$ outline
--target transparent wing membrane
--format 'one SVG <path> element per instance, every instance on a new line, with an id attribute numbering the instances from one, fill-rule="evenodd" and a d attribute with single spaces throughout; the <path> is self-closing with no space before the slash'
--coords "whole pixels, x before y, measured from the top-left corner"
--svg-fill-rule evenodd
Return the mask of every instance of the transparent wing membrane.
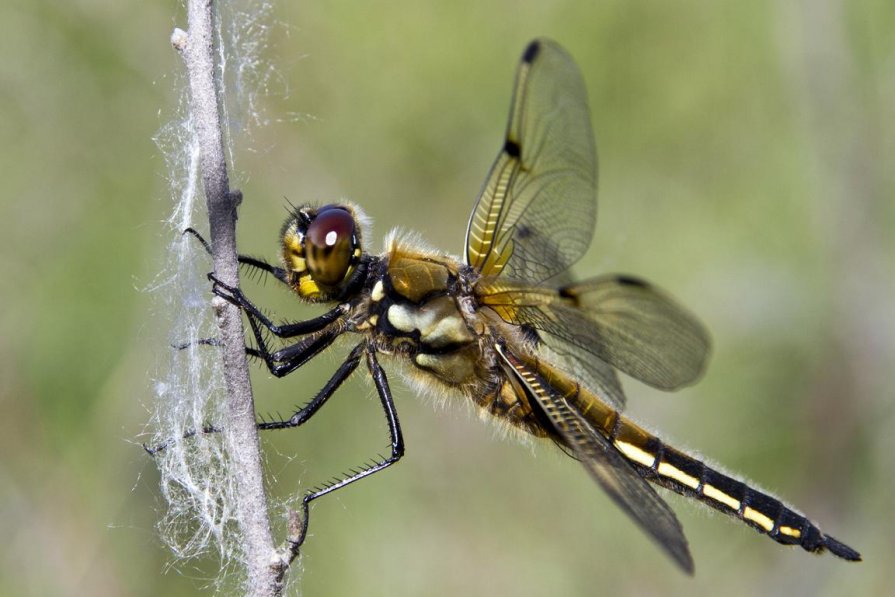
<path id="1" fill-rule="evenodd" d="M 706 330 L 693 316 L 659 289 L 633 278 L 606 275 L 558 289 L 527 286 L 512 281 L 492 280 L 481 281 L 477 288 L 482 305 L 492 308 L 505 322 L 536 329 L 538 338 L 566 365 L 565 369 L 607 402 L 618 409 L 624 406 L 625 398 L 615 372 L 615 368 L 655 388 L 670 390 L 695 381 L 703 371 L 709 350 L 709 339 Z"/>
<path id="2" fill-rule="evenodd" d="M 501 276 L 538 283 L 555 277 L 580 258 L 589 246 L 595 225 L 597 166 L 585 86 L 577 66 L 561 47 L 548 40 L 535 40 L 526 50 L 518 67 L 515 89 L 505 141 L 484 185 L 469 221 L 466 239 L 466 262 L 486 276 Z"/>
<path id="3" fill-rule="evenodd" d="M 704 370 L 710 347 L 709 333 L 694 316 L 659 289 L 635 278 L 615 276 L 602 276 L 563 287 L 559 291 L 560 296 L 567 299 L 580 311 L 591 326 L 587 334 L 591 341 L 582 343 L 590 352 L 619 370 L 651 386 L 665 390 L 673 390 L 696 381 Z"/>

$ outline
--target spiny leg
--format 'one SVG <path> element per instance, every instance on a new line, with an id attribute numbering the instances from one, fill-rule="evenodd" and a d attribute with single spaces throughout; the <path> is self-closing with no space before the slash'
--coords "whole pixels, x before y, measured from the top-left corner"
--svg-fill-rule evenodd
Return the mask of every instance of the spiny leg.
<path id="1" fill-rule="evenodd" d="M 263 360 L 272 374 L 278 377 L 282 377 L 296 370 L 333 343 L 336 337 L 345 331 L 344 325 L 330 326 L 330 328 L 308 336 L 301 341 L 276 352 L 270 354 L 259 328 L 251 317 L 248 318 L 260 348 L 245 347 L 246 355 Z M 296 426 L 314 414 L 329 396 L 322 398 L 318 395 L 308 406 L 295 413 L 286 423 L 299 417 L 300 423 L 276 426 L 277 421 L 257 424 L 259 429 L 272 429 Z M 348 368 L 343 377 L 337 381 L 331 391 L 330 395 L 356 367 L 359 360 L 361 345 L 352 352 L 337 374 Z M 202 434 L 218 433 L 223 430 L 219 427 L 210 424 L 198 429 L 193 429 L 185 432 L 181 439 L 186 439 Z M 173 440 L 169 440 L 155 446 L 143 445 L 145 451 L 152 456 L 166 449 Z M 220 342 L 216 339 L 199 339 L 196 343 L 201 345 L 218 346 Z M 173 347 L 177 349 L 186 349 L 190 344 L 187 343 Z M 298 416 L 305 410 L 310 410 L 302 416 Z M 349 365 L 353 358 L 354 364 Z"/>
<path id="2" fill-rule="evenodd" d="M 222 343 L 219 338 L 213 337 L 208 338 L 201 338 L 191 342 L 185 342 L 177 344 L 171 344 L 171 347 L 177 350 L 184 350 L 194 345 L 203 346 L 211 346 L 218 347 L 222 345 Z M 260 350 L 257 349 L 250 346 L 245 346 L 245 352 L 247 356 L 263 360 L 264 358 Z"/>
<path id="3" fill-rule="evenodd" d="M 302 509 L 301 524 L 297 537 L 289 540 L 295 550 L 302 545 L 307 535 L 310 503 L 314 500 L 382 470 L 397 462 L 404 454 L 405 449 L 401 430 L 394 403 L 385 373 L 379 364 L 375 356 L 374 349 L 368 345 L 362 345 L 366 354 L 367 366 L 376 387 L 388 424 L 391 442 L 391 455 L 387 458 L 380 456 L 378 461 L 374 461 L 370 464 L 350 471 L 350 476 L 337 480 L 309 491 L 302 500 Z"/>
<path id="4" fill-rule="evenodd" d="M 347 326 L 344 320 L 337 320 L 323 329 L 309 334 L 296 343 L 274 352 L 270 352 L 259 324 L 252 315 L 248 315 L 248 320 L 258 347 L 256 351 L 259 357 L 263 359 L 269 371 L 276 377 L 283 377 L 299 368 L 332 344 L 336 338 L 347 330 Z"/>
<path id="5" fill-rule="evenodd" d="M 273 375 L 280 377 L 284 376 L 299 368 L 321 351 L 330 345 L 341 331 L 327 334 L 315 334 L 294 345 L 272 354 L 268 353 L 263 345 L 261 351 L 246 346 L 247 355 L 264 360 Z M 312 416 L 338 388 L 341 384 L 356 368 L 364 345 L 358 345 L 321 391 L 304 407 L 295 412 L 289 420 L 260 422 L 257 426 L 259 430 L 279 429 L 299 426 Z M 194 429 L 185 432 L 181 439 L 186 439 L 202 434 L 219 433 L 223 429 L 209 424 L 198 430 Z M 171 440 L 155 446 L 143 445 L 145 451 L 152 456 L 164 450 L 170 445 Z M 215 346 L 219 343 L 212 338 L 198 343 Z"/>
<path id="6" fill-rule="evenodd" d="M 270 264 L 264 260 L 244 255 L 237 255 L 238 263 L 255 269 L 267 274 L 273 275 L 278 280 L 283 283 L 287 283 L 287 273 L 285 269 Z M 209 255 L 213 254 L 211 246 L 199 232 L 190 227 L 183 230 L 182 234 L 185 235 L 189 234 L 198 240 Z"/>
<path id="7" fill-rule="evenodd" d="M 246 313 L 259 346 L 252 356 L 263 358 L 272 374 L 281 377 L 297 369 L 328 346 L 346 330 L 346 323 L 337 321 L 346 312 L 341 305 L 318 317 L 305 321 L 276 325 L 237 288 L 222 283 L 213 274 L 209 274 L 214 293 L 242 309 Z M 297 538 L 290 540 L 296 550 L 304 541 L 307 534 L 310 502 L 320 497 L 382 470 L 400 460 L 404 453 L 404 442 L 394 402 L 385 373 L 379 364 L 371 347 L 361 344 L 354 349 L 347 359 L 310 403 L 297 411 L 289 420 L 258 423 L 259 430 L 287 428 L 301 425 L 317 412 L 356 368 L 362 351 L 366 353 L 368 369 L 374 381 L 387 421 L 391 442 L 391 455 L 352 471 L 349 476 L 309 491 L 302 500 L 302 520 Z M 268 351 L 260 325 L 282 339 L 311 334 L 299 342 L 274 353 Z M 286 271 L 251 257 L 239 256 L 239 262 L 271 274 L 281 281 L 286 282 Z M 210 253 L 209 244 L 192 228 L 184 232 L 193 234 Z M 220 430 L 210 426 L 202 432 L 216 432 Z"/>
<path id="8" fill-rule="evenodd" d="M 246 312 L 258 349 L 246 346 L 246 355 L 263 360 L 272 374 L 281 377 L 295 370 L 330 345 L 335 338 L 346 330 L 344 322 L 333 325 L 345 311 L 339 306 L 316 318 L 276 326 L 237 289 L 222 284 L 210 273 L 209 278 L 214 282 L 213 292 Z M 262 326 L 281 338 L 289 338 L 301 335 L 312 335 L 293 345 L 275 352 L 270 351 L 260 326 Z M 196 344 L 217 346 L 221 343 L 215 338 L 204 338 L 197 340 Z M 188 342 L 174 345 L 175 349 L 185 349 L 192 344 Z"/>
<path id="9" fill-rule="evenodd" d="M 213 283 L 212 292 L 244 310 L 251 321 L 254 316 L 263 326 L 280 338 L 289 338 L 314 332 L 319 330 L 333 322 L 344 312 L 338 307 L 318 317 L 308 320 L 278 325 L 273 324 L 257 307 L 248 300 L 240 290 L 220 282 L 212 272 L 207 276 Z M 272 275 L 282 282 L 286 282 L 286 271 L 262 260 L 239 254 L 238 259 L 240 264 L 246 265 Z M 270 354 L 261 334 L 253 327 L 254 334 L 259 344 L 259 349 L 246 347 L 247 355 L 265 360 L 272 372 L 276 375 L 269 361 Z M 184 236 L 189 234 L 198 240 L 207 252 L 211 254 L 211 246 L 199 232 L 190 227 L 183 231 Z M 218 346 L 220 341 L 215 338 L 205 338 L 197 341 L 198 344 Z M 174 345 L 176 349 L 185 349 L 192 344 L 187 342 Z"/>
<path id="10" fill-rule="evenodd" d="M 259 430 L 270 430 L 290 428 L 300 426 L 313 416 L 355 370 L 360 362 L 360 357 L 364 348 L 364 344 L 360 344 L 351 351 L 348 357 L 313 399 L 294 413 L 290 418 L 285 420 L 260 422 L 257 426 Z"/>
<path id="11" fill-rule="evenodd" d="M 213 283 L 212 292 L 216 295 L 241 308 L 250 318 L 254 318 L 264 327 L 279 338 L 289 338 L 318 331 L 339 319 L 346 312 L 341 305 L 317 317 L 308 320 L 278 325 L 273 323 L 262 311 L 246 298 L 240 289 L 228 285 L 222 282 L 213 274 L 208 274 L 209 280 Z"/>
<path id="12" fill-rule="evenodd" d="M 278 325 L 273 324 L 271 320 L 243 295 L 239 289 L 220 282 L 214 274 L 210 273 L 207 278 L 213 283 L 212 292 L 237 306 L 256 318 L 269 330 L 280 338 L 287 338 L 305 334 L 319 330 L 338 318 L 344 312 L 339 306 L 316 318 L 304 321 Z M 263 260 L 243 255 L 238 255 L 238 262 L 266 273 L 270 274 L 283 283 L 287 283 L 287 273 L 285 269 L 270 264 Z M 210 255 L 212 246 L 194 228 L 186 228 L 182 234 L 190 234 L 198 240 Z"/>
<path id="13" fill-rule="evenodd" d="M 294 322 L 278 326 L 273 324 L 255 305 L 248 301 L 239 289 L 222 283 L 212 274 L 207 275 L 213 283 L 212 292 L 246 311 L 258 348 L 245 347 L 246 355 L 263 360 L 271 373 L 277 377 L 282 377 L 298 369 L 330 345 L 345 329 L 344 321 L 332 326 L 344 312 L 340 306 L 307 321 Z M 275 352 L 270 352 L 260 328 L 259 323 L 279 337 L 288 338 L 308 334 L 312 335 L 295 344 Z M 239 262 L 271 274 L 281 281 L 285 281 L 285 270 L 271 265 L 264 261 L 250 257 L 239 256 Z M 199 429 L 193 429 L 185 432 L 181 439 L 186 439 L 202 434 L 219 433 L 222 428 L 209 424 Z M 151 457 L 166 449 L 174 440 L 170 440 L 154 446 L 143 444 L 144 449 Z M 194 229 L 188 228 L 182 233 L 192 235 L 200 242 L 207 252 L 211 253 L 211 245 Z M 218 338 L 202 338 L 194 342 L 199 345 L 220 346 Z M 325 397 L 303 418 L 302 422 L 308 418 L 325 402 Z M 187 342 L 173 345 L 176 350 L 186 349 L 194 343 Z M 316 404 L 316 397 L 309 406 Z M 290 420 L 296 419 L 297 412 Z M 357 362 L 350 369 L 356 368 Z"/>

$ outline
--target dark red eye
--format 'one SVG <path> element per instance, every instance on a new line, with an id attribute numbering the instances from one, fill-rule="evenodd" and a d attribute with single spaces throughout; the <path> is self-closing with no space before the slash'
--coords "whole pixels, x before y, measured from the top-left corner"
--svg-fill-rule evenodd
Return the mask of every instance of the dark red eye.
<path id="1" fill-rule="evenodd" d="M 306 251 L 308 267 L 314 280 L 323 285 L 332 286 L 342 281 L 347 273 L 354 257 L 356 240 L 355 222 L 353 216 L 343 209 L 333 206 L 327 206 L 322 208 L 308 227 L 306 237 Z"/>

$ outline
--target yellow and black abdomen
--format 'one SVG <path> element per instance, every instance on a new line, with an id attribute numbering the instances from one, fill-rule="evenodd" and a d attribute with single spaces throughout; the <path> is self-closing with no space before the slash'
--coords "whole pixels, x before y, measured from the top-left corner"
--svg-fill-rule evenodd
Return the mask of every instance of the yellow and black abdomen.
<path id="1" fill-rule="evenodd" d="M 848 560 L 860 560 L 858 553 L 825 534 L 807 518 L 776 499 L 712 468 L 703 462 L 669 446 L 614 410 L 614 416 L 600 418 L 599 424 L 606 432 L 609 440 L 641 474 L 646 479 L 688 497 L 692 497 L 718 510 L 735 517 L 782 544 L 798 545 L 810 552 L 821 552 L 827 549 Z"/>
<path id="2" fill-rule="evenodd" d="M 665 487 L 685 496 L 694 498 L 720 511 L 737 518 L 780 543 L 800 546 L 809 552 L 821 552 L 828 549 L 836 555 L 848 560 L 860 560 L 860 554 L 824 533 L 812 522 L 777 499 L 749 486 L 670 446 L 615 410 L 563 372 L 537 358 L 518 366 L 525 371 L 542 386 L 549 386 L 554 398 L 563 400 L 589 424 L 594 432 L 603 436 L 635 469 L 643 479 Z M 559 432 L 555 439 L 562 444 L 567 443 Z"/>

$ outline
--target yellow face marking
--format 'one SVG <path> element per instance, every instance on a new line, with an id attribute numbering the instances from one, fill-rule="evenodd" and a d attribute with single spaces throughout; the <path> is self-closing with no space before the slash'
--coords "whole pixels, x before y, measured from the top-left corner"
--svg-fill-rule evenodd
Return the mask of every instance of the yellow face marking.
<path id="1" fill-rule="evenodd" d="M 616 440 L 614 443 L 616 447 L 629 459 L 642 465 L 648 467 L 652 467 L 655 461 L 655 456 L 630 443 Z"/>
<path id="2" fill-rule="evenodd" d="M 299 294 L 304 297 L 313 298 L 319 296 L 320 292 L 320 288 L 308 274 L 300 278 L 299 283 Z"/>
<path id="3" fill-rule="evenodd" d="M 371 292 L 371 300 L 377 302 L 381 300 L 385 295 L 383 283 L 380 279 L 375 284 Z"/>
<path id="4" fill-rule="evenodd" d="M 743 513 L 743 518 L 751 521 L 757 524 L 769 533 L 773 530 L 773 521 L 767 516 L 758 511 L 748 507 L 746 507 Z"/>
<path id="5" fill-rule="evenodd" d="M 284 231 L 282 238 L 282 254 L 285 266 L 291 271 L 301 274 L 307 271 L 307 264 L 304 255 L 304 249 L 301 235 L 296 232 L 294 222 L 289 228 Z"/>
<path id="6" fill-rule="evenodd" d="M 781 526 L 778 530 L 782 534 L 796 538 L 802 537 L 800 530 L 787 526 Z"/>
<path id="7" fill-rule="evenodd" d="M 305 272 L 307 269 L 306 261 L 304 258 L 293 255 L 290 257 L 291 267 L 292 270 L 298 272 Z"/>
<path id="8" fill-rule="evenodd" d="M 290 250 L 297 251 L 301 251 L 302 247 L 301 236 L 296 231 L 295 225 L 293 224 L 284 232 L 282 241 L 284 246 Z"/>
<path id="9" fill-rule="evenodd" d="M 699 481 L 695 477 L 688 475 L 679 469 L 663 461 L 658 467 L 657 472 L 661 475 L 677 481 L 682 484 L 695 490 L 699 485 Z"/>
<path id="10" fill-rule="evenodd" d="M 738 511 L 740 506 L 740 502 L 711 485 L 704 485 L 702 493 L 704 497 L 707 497 L 717 502 L 724 504 L 733 510 Z"/>

